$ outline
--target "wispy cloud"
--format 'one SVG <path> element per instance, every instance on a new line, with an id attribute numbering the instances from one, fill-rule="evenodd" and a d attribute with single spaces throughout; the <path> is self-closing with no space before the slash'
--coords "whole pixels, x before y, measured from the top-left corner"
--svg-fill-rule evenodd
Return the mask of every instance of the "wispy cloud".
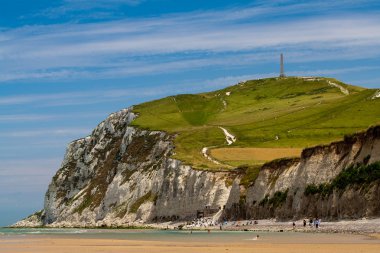
<path id="1" fill-rule="evenodd" d="M 54 19 L 64 16 L 67 18 L 78 20 L 85 19 L 94 19 L 115 17 L 115 11 L 122 6 L 136 6 L 140 4 L 146 0 L 143 0 L 83 0 L 61 0 L 56 6 L 45 9 L 40 11 L 32 16 L 39 16 Z M 28 18 L 28 16 L 24 17 L 21 18 Z"/>
<path id="2" fill-rule="evenodd" d="M 336 59 L 374 58 L 380 55 L 379 47 L 380 43 L 380 17 L 374 13 L 366 15 L 319 15 L 306 18 L 302 16 L 276 22 L 263 22 L 256 18 L 264 14 L 279 15 L 279 13 L 292 13 L 309 8 L 313 10 L 324 10 L 339 3 L 317 1 L 312 3 L 295 3 L 284 5 L 278 4 L 253 6 L 246 8 L 240 7 L 230 10 L 172 14 L 158 17 L 141 19 L 125 19 L 116 21 L 79 24 L 72 23 L 55 25 L 23 27 L 0 32 L 0 66 L 0 82 L 19 80 L 52 79 L 60 80 L 71 79 L 117 78 L 130 76 L 177 72 L 206 67 L 250 65 L 273 60 L 274 54 L 281 50 L 299 55 L 294 61 L 310 61 L 310 55 L 317 55 L 313 60 Z M 78 1 L 86 6 L 90 1 Z M 106 1 L 101 1 L 97 4 L 105 4 Z M 358 5 L 352 2 L 349 6 Z M 71 5 L 71 1 L 65 3 Z"/>
<path id="3" fill-rule="evenodd" d="M 0 115 L 0 122 L 14 122 L 34 121 L 51 120 L 56 118 L 56 116 L 54 115 L 31 115 L 19 114 L 15 114 L 13 115 Z"/>
<path id="4" fill-rule="evenodd" d="M 200 92 L 212 89 L 221 88 L 235 84 L 240 81 L 275 76 L 279 73 L 271 72 L 266 73 L 243 75 L 238 75 L 234 76 L 228 75 L 212 79 L 197 79 L 181 80 L 181 87 L 176 83 L 162 84 L 147 88 L 143 87 L 139 88 L 113 89 L 100 89 L 89 91 L 67 92 L 60 93 L 38 94 L 4 96 L 0 96 L 0 106 L 38 104 L 39 107 L 62 106 L 82 105 L 91 104 L 99 104 L 107 102 L 114 102 L 138 96 L 148 98 L 152 98 L 178 94 L 181 93 L 193 93 Z M 86 113 L 85 115 L 77 113 L 71 113 L 67 115 L 63 114 L 58 115 L 54 114 L 45 115 L 0 115 L 0 122 L 13 121 L 30 121 L 55 120 L 67 118 L 72 118 L 95 117 L 106 116 L 106 112 L 92 113 Z M 287 75 L 299 76 L 297 75 L 324 76 L 332 76 L 339 74 L 376 70 L 380 69 L 378 66 L 363 66 L 359 67 L 339 68 L 332 68 L 297 71 L 287 71 Z"/>
<path id="5" fill-rule="evenodd" d="M 47 113 L 41 114 L 0 114 L 0 122 L 5 122 L 11 123 L 18 122 L 25 122 L 36 121 L 40 122 L 45 121 L 51 121 L 69 119 L 73 119 L 96 118 L 103 117 L 108 114 L 105 112 L 95 112 L 79 113 L 72 112 L 65 114 L 45 114 Z M 34 100 L 29 97 L 29 98 L 25 100 L 15 99 L 17 105 L 18 104 L 27 104 Z M 12 105 L 13 98 L 9 98 L 7 105 Z M 43 97 L 39 96 L 38 98 L 43 100 Z"/>
<path id="6" fill-rule="evenodd" d="M 91 130 L 86 128 L 64 128 L 60 129 L 40 129 L 28 130 L 12 131 L 8 131 L 0 133 L 0 137 L 5 137 L 20 138 L 28 137 L 49 136 L 66 136 L 81 135 L 90 134 Z"/>
<path id="7" fill-rule="evenodd" d="M 41 94 L 36 94 L 5 96 L 0 96 L 0 106 L 11 105 L 39 104 L 37 106 L 57 106 L 87 104 L 95 104 L 118 100 L 137 96 L 143 96 L 147 97 L 152 96 L 163 95 L 167 92 L 160 87 L 155 87 L 147 89 L 145 88 L 112 89 L 101 89 L 90 91 L 68 92 L 57 93 Z M 17 120 L 17 116 L 9 116 L 9 119 Z M 4 116 L 3 120 L 7 119 L 7 115 L 1 116 L 0 114 L 0 121 Z M 56 117 L 54 114 L 49 116 L 40 116 L 43 117 Z M 29 116 L 24 115 L 26 120 Z M 94 115 L 92 113 L 88 116 Z"/>

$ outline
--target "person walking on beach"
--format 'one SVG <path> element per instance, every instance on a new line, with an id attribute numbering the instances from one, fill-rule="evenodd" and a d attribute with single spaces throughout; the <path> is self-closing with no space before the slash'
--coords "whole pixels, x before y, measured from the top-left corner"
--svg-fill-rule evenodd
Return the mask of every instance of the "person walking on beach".
<path id="1" fill-rule="evenodd" d="M 305 219 L 303 221 L 303 225 L 305 228 L 307 223 Z"/>
<path id="2" fill-rule="evenodd" d="M 294 230 L 296 226 L 295 222 L 293 222 L 292 226 L 293 224 L 293 230 Z"/>
<path id="3" fill-rule="evenodd" d="M 315 228 L 318 228 L 319 226 L 319 222 L 318 218 L 315 218 L 314 220 L 314 224 Z"/>

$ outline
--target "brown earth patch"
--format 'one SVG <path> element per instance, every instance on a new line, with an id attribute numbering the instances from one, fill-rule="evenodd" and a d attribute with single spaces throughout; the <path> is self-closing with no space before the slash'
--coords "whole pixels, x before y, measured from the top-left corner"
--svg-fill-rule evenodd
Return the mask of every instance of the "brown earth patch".
<path id="1" fill-rule="evenodd" d="M 210 150 L 211 156 L 221 161 L 235 161 L 233 160 L 242 161 L 250 161 L 254 160 L 261 161 L 270 161 L 276 159 L 287 157 L 300 157 L 302 150 L 301 148 L 217 148 Z"/>

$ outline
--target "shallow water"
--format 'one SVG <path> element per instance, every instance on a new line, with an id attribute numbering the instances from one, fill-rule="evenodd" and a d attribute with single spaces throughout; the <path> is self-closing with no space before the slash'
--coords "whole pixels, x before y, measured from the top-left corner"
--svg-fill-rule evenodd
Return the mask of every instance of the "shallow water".
<path id="1" fill-rule="evenodd" d="M 72 229 L 34 228 L 20 229 L 0 228 L 0 241 L 3 239 L 16 239 L 25 236 L 38 238 L 39 237 L 77 238 L 90 239 L 111 239 L 126 240 L 149 241 L 180 242 L 200 242 L 223 243 L 242 243 L 253 242 L 272 243 L 300 243 L 304 244 L 327 243 L 342 243 L 346 244 L 353 243 L 380 243 L 380 240 L 376 240 L 367 236 L 347 234 L 306 233 L 300 232 L 258 232 L 236 231 L 212 231 L 209 233 L 206 231 L 189 231 L 167 230 L 143 230 L 121 229 Z M 252 240 L 258 235 L 258 240 Z"/>

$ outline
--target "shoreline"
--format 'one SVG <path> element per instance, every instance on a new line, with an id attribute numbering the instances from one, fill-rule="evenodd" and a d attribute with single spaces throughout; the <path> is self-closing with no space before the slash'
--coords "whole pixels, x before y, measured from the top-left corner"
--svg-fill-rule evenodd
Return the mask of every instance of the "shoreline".
<path id="1" fill-rule="evenodd" d="M 69 228 L 46 227 L 27 231 L 16 231 L 0 235 L 0 251 L 10 253 L 22 252 L 35 253 L 64 253 L 87 252 L 95 253 L 99 252 L 116 253 L 126 252 L 131 253 L 149 252 L 154 253 L 194 253 L 218 253 L 222 252 L 235 253 L 249 253 L 253 252 L 268 253 L 280 252 L 285 253 L 302 253 L 306 250 L 310 253 L 323 253 L 327 252 L 342 253 L 354 253 L 359 252 L 374 253 L 380 252 L 380 233 L 371 234 L 358 231 L 354 233 L 338 232 L 332 234 L 328 227 L 332 225 L 327 223 L 324 229 L 316 230 L 312 228 L 308 231 L 285 229 L 292 222 L 276 222 L 269 220 L 260 220 L 253 230 L 246 226 L 232 227 L 232 223 L 221 232 L 217 226 L 206 228 L 189 228 L 164 231 L 168 223 L 155 224 L 156 228 L 148 227 L 136 229 L 126 228 L 103 228 L 99 227 L 87 228 L 71 228 L 72 231 L 64 231 Z M 343 225 L 334 222 L 335 228 Z M 279 228 L 283 228 L 283 233 L 275 230 Z M 170 223 L 172 227 L 180 223 Z M 363 224 L 363 220 L 355 222 Z"/>
<path id="2" fill-rule="evenodd" d="M 292 225 L 293 221 L 278 221 L 273 219 L 257 220 L 257 224 L 251 224 L 252 220 L 231 221 L 221 227 L 223 231 L 244 231 L 267 232 L 292 232 L 315 233 L 336 233 L 347 234 L 370 235 L 380 235 L 380 218 L 376 218 L 370 219 L 365 218 L 357 220 L 349 220 L 331 221 L 321 222 L 319 228 L 311 227 L 308 224 L 303 228 L 303 220 L 294 221 L 296 225 L 294 229 Z M 14 229 L 34 228 L 45 229 L 68 229 L 72 228 L 79 229 L 102 229 L 106 230 L 110 229 L 141 230 L 147 229 L 158 230 L 183 230 L 187 231 L 196 230 L 204 231 L 211 230 L 211 231 L 220 230 L 220 225 L 208 226 L 203 225 L 197 226 L 192 226 L 186 225 L 186 222 L 175 221 L 177 222 L 147 223 L 142 223 L 134 222 L 126 225 L 112 226 L 72 226 L 65 224 L 60 226 L 54 225 L 30 227 L 15 227 L 9 226 L 3 228 Z"/>

